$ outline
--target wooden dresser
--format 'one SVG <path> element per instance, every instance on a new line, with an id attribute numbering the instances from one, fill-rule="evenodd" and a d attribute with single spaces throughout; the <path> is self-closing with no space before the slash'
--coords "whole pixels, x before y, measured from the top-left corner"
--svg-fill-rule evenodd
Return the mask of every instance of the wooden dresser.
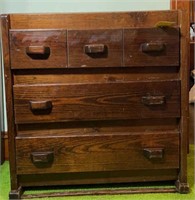
<path id="1" fill-rule="evenodd" d="M 188 62 L 186 58 L 186 46 L 187 30 L 185 24 L 185 15 L 177 11 L 157 11 L 153 12 L 98 13 L 68 14 L 13 14 L 1 16 L 3 41 L 4 66 L 6 85 L 11 183 L 10 199 L 17 199 L 21 197 L 23 188 L 30 186 L 65 185 L 146 182 L 167 181 L 173 181 L 177 187 L 171 188 L 165 188 L 122 190 L 98 190 L 90 193 L 94 194 L 115 193 L 154 192 L 174 192 L 187 193 L 189 189 L 187 182 L 187 168 L 186 163 L 187 153 L 188 109 Z M 82 191 L 71 195 L 82 195 L 88 192 Z"/>

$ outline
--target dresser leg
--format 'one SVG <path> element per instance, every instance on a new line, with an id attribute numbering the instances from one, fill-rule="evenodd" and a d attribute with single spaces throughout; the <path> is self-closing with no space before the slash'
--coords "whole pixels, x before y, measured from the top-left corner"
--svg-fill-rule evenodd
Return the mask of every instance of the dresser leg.
<path id="1" fill-rule="evenodd" d="M 9 194 L 9 200 L 16 200 L 17 198 L 17 200 L 21 199 L 22 194 L 23 192 L 22 187 L 20 187 L 16 190 L 11 190 Z"/>
<path id="2" fill-rule="evenodd" d="M 189 184 L 187 183 L 181 183 L 178 179 L 175 184 L 176 185 L 176 189 L 179 193 L 184 194 L 189 193 L 190 188 L 189 190 Z"/>

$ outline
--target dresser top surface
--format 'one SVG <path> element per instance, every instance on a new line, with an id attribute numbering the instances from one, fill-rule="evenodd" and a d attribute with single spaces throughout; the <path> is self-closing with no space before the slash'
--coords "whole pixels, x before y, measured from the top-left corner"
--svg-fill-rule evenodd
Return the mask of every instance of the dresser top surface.
<path id="1" fill-rule="evenodd" d="M 128 28 L 143 27 L 141 28 L 148 27 L 154 27 L 157 22 L 162 21 L 167 21 L 175 23 L 175 25 L 178 25 L 178 11 L 166 10 L 168 11 L 156 11 L 122 12 L 110 12 L 88 13 L 59 13 L 53 14 L 55 13 L 41 14 L 9 14 L 10 20 L 10 29 L 47 29 L 54 28 L 58 29 L 62 28 L 73 29 L 91 29 L 98 28 L 102 29 L 109 28 Z M 8 15 L 2 15 L 3 17 Z"/>

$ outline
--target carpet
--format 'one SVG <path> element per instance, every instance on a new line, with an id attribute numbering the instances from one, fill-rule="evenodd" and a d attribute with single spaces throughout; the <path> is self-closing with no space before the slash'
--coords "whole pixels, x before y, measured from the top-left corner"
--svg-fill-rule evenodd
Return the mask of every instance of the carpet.
<path id="1" fill-rule="evenodd" d="M 195 199 L 195 195 L 194 174 L 194 161 L 195 149 L 194 145 L 190 145 L 190 151 L 188 155 L 188 182 L 190 186 L 190 192 L 189 194 L 169 193 L 165 193 L 145 194 L 139 194 L 119 195 L 105 195 L 91 196 L 63 197 L 59 197 L 41 198 L 41 200 L 129 200 L 127 199 L 134 200 L 193 200 Z M 0 165 L 0 200 L 7 200 L 8 198 L 8 194 L 10 190 L 9 168 L 9 162 L 6 161 L 1 167 Z M 35 194 L 41 192 L 41 193 L 46 192 L 56 192 L 61 191 L 63 190 L 58 190 L 54 189 L 56 190 L 38 190 L 31 190 L 24 192 L 27 194 Z M 92 188 L 83 188 L 86 190 Z M 68 189 L 71 190 L 71 188 Z"/>

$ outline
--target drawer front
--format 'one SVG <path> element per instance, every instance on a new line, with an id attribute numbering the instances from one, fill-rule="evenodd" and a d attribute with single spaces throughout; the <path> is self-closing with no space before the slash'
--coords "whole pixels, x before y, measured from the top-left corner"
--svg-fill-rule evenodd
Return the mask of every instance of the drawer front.
<path id="1" fill-rule="evenodd" d="M 11 54 L 11 67 L 16 69 L 25 68 L 62 68 L 67 66 L 67 62 L 66 35 L 66 31 L 55 30 L 43 31 L 25 31 L 19 30 L 21 31 L 10 31 L 10 38 L 11 48 L 10 46 Z"/>
<path id="2" fill-rule="evenodd" d="M 138 29 L 128 29 L 124 30 L 124 65 L 132 67 L 139 66 L 179 66 L 179 29 L 173 28 L 140 28 Z"/>
<path id="3" fill-rule="evenodd" d="M 68 46 L 69 60 L 68 67 L 117 67 L 122 66 L 123 53 L 122 34 L 122 30 L 72 30 L 68 31 Z"/>
<path id="4" fill-rule="evenodd" d="M 52 122 L 65 121 L 76 121 L 99 120 L 126 119 L 163 118 L 176 117 L 180 117 L 180 82 L 176 80 L 172 81 L 147 81 L 135 82 L 113 83 L 74 84 L 64 84 L 56 85 L 52 84 L 38 85 L 14 85 L 14 98 L 15 120 L 16 123 Z"/>
<path id="5" fill-rule="evenodd" d="M 16 138 L 16 155 L 17 173 L 20 174 L 47 173 L 74 172 L 84 172 L 107 171 L 134 170 L 139 169 L 139 170 L 156 169 L 175 169 L 179 167 L 179 133 L 172 132 L 159 133 L 137 133 L 129 134 L 125 133 L 120 135 L 85 135 L 76 137 L 76 136 L 45 138 Z"/>

